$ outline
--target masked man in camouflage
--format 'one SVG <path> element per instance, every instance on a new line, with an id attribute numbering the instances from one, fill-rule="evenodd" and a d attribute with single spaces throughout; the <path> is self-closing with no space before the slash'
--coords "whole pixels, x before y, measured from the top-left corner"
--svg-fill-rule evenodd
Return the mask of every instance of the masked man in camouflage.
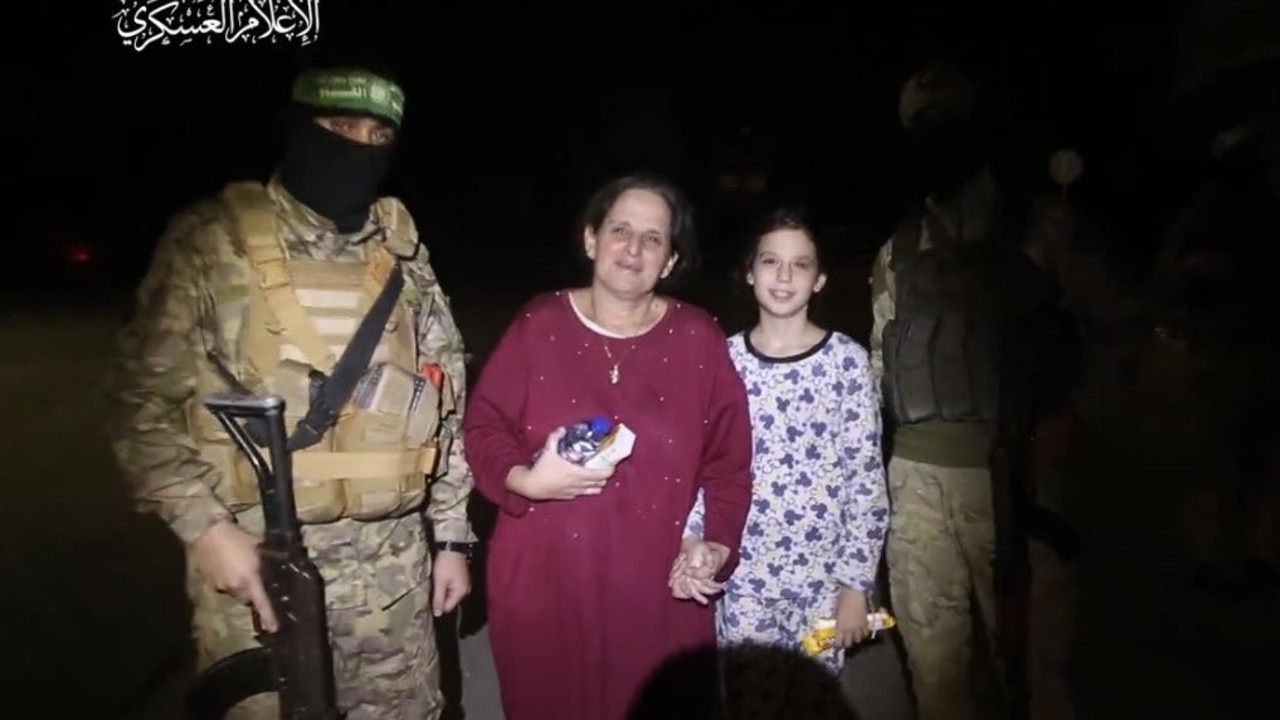
<path id="1" fill-rule="evenodd" d="M 969 679 L 972 635 L 971 597 L 990 633 L 996 624 L 995 568 L 996 532 L 990 461 L 1000 419 L 1003 316 L 1017 273 L 1030 273 L 1030 261 L 1003 210 L 1001 196 L 986 165 L 975 109 L 976 86 L 953 66 L 933 65 L 913 75 L 901 94 L 900 117 L 927 196 L 923 207 L 909 213 L 877 255 L 872 272 L 873 329 L 871 339 L 873 370 L 880 380 L 893 431 L 888 476 L 892 510 L 886 549 L 892 605 L 899 619 L 921 720 L 965 720 L 976 713 Z"/>
<path id="2" fill-rule="evenodd" d="M 403 272 L 406 283 L 374 351 L 369 377 L 428 377 L 429 385 L 412 407 L 361 407 L 379 403 L 378 383 L 368 383 L 372 400 L 356 394 L 318 444 L 294 453 L 295 491 L 305 542 L 324 579 L 339 706 L 350 720 L 438 718 L 443 706 L 431 619 L 453 609 L 470 590 L 467 556 L 474 540 L 465 510 L 473 482 L 457 431 L 465 385 L 462 340 L 409 213 L 397 199 L 376 195 L 390 164 L 403 111 L 403 91 L 387 78 L 362 70 L 314 70 L 301 75 L 293 87 L 293 120 L 284 160 L 268 183 L 232 183 L 221 193 L 178 212 L 162 236 L 138 293 L 136 315 L 122 333 L 110 431 L 114 449 L 139 505 L 164 519 L 187 547 L 194 630 L 200 668 L 255 644 L 251 608 L 269 632 L 278 625 L 259 573 L 257 547 L 264 522 L 255 477 L 201 401 L 203 394 L 242 389 L 285 396 L 291 426 L 308 409 L 308 375 L 315 369 L 327 375 L 392 272 Z M 279 718 L 274 695 L 261 695 L 240 704 L 234 717 Z M 429 529 L 436 543 L 434 558 L 428 544 Z"/>

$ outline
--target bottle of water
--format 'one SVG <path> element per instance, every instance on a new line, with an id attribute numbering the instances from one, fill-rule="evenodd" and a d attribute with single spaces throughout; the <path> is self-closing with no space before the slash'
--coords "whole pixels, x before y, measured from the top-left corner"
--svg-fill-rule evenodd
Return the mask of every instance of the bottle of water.
<path id="1" fill-rule="evenodd" d="M 613 430 L 613 423 L 608 416 L 599 415 L 566 427 L 565 432 L 557 442 L 557 453 L 567 461 L 577 464 L 583 464 L 596 453 L 603 442 Z M 532 457 L 535 463 L 542 451 L 540 450 Z"/>
<path id="2" fill-rule="evenodd" d="M 576 423 L 568 427 L 565 433 L 558 442 L 557 450 L 561 457 L 576 464 L 582 464 L 598 451 L 602 443 L 612 430 L 614 425 L 607 416 L 597 416 L 588 420 Z"/>

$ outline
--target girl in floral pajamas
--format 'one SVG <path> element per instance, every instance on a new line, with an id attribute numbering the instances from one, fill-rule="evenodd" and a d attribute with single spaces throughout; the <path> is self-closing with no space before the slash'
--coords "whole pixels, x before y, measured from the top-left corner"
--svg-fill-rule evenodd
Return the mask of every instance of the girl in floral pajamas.
<path id="1" fill-rule="evenodd" d="M 866 349 L 846 335 L 818 327 L 808 317 L 809 299 L 827 283 L 814 237 L 800 213 L 784 209 L 769 216 L 757 234 L 746 275 L 760 309 L 756 326 L 729 338 L 730 354 L 748 392 L 754 439 L 753 500 L 740 552 L 740 561 L 717 604 L 717 634 L 722 647 L 753 643 L 798 650 L 800 641 L 820 620 L 835 619 L 838 647 L 816 658 L 834 674 L 842 668 L 844 649 L 869 636 L 867 615 L 886 532 L 888 505 L 881 451 L 880 405 Z M 687 521 L 686 537 L 701 537 L 704 502 L 700 495 Z M 696 575 L 697 557 L 681 556 L 673 567 L 672 583 L 681 582 L 684 575 Z"/>

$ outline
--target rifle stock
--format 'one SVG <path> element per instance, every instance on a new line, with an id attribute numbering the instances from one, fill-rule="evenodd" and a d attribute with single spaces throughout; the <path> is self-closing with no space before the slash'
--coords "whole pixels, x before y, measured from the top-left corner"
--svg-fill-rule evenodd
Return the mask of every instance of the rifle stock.
<path id="1" fill-rule="evenodd" d="M 294 497 L 291 459 L 284 419 L 285 400 L 277 396 L 219 394 L 206 397 L 204 402 L 248 460 L 257 475 L 266 527 L 260 550 L 262 579 L 278 620 L 278 631 L 269 634 L 262 631 L 256 613 L 253 620 L 262 647 L 252 648 L 223 659 L 203 673 L 188 696 L 188 713 L 196 720 L 222 719 L 233 706 L 254 695 L 274 691 L 278 694 L 282 720 L 340 720 L 345 716 L 337 709 L 322 578 L 303 545 Z M 255 446 L 255 438 L 267 446 L 270 465 Z"/>

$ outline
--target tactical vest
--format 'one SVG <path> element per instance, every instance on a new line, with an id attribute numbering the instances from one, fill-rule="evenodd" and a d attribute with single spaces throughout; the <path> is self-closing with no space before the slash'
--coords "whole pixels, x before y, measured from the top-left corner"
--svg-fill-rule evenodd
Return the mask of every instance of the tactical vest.
<path id="1" fill-rule="evenodd" d="M 417 247 L 396 215 L 408 213 L 394 198 L 381 198 L 372 211 L 382 232 L 368 242 L 366 262 L 330 262 L 288 257 L 275 208 L 263 186 L 252 182 L 230 184 L 221 195 L 257 283 L 250 284 L 246 311 L 224 321 L 222 342 L 231 349 L 241 385 L 285 397 L 287 427 L 292 428 L 309 407 L 309 371 L 313 368 L 328 375 L 392 271 L 399 272 L 398 256 L 410 256 Z M 343 518 L 374 520 L 399 516 L 420 508 L 426 497 L 427 475 L 444 472 L 447 438 L 438 438 L 440 418 L 454 409 L 453 389 L 446 372 L 441 382 L 395 385 L 378 413 L 360 409 L 352 398 L 318 444 L 292 454 L 297 512 L 302 523 L 324 523 Z M 235 512 L 261 503 L 255 473 L 216 420 L 198 401 L 206 392 L 227 391 L 226 368 L 201 378 L 199 392 L 187 407 L 188 424 L 203 456 L 221 470 L 223 480 L 213 489 Z M 406 378 L 420 373 L 413 309 L 404 299 L 412 291 L 408 284 L 393 310 L 369 366 L 400 369 Z M 431 296 L 424 296 L 420 313 L 430 312 Z"/>
<path id="2" fill-rule="evenodd" d="M 910 424 L 928 420 L 963 421 L 996 421 L 999 408 L 998 288 L 1006 280 L 997 273 L 998 238 L 921 248 L 922 222 L 919 217 L 902 224 L 892 238 L 891 266 L 896 290 L 894 318 L 883 329 L 883 394 L 898 423 Z"/>

